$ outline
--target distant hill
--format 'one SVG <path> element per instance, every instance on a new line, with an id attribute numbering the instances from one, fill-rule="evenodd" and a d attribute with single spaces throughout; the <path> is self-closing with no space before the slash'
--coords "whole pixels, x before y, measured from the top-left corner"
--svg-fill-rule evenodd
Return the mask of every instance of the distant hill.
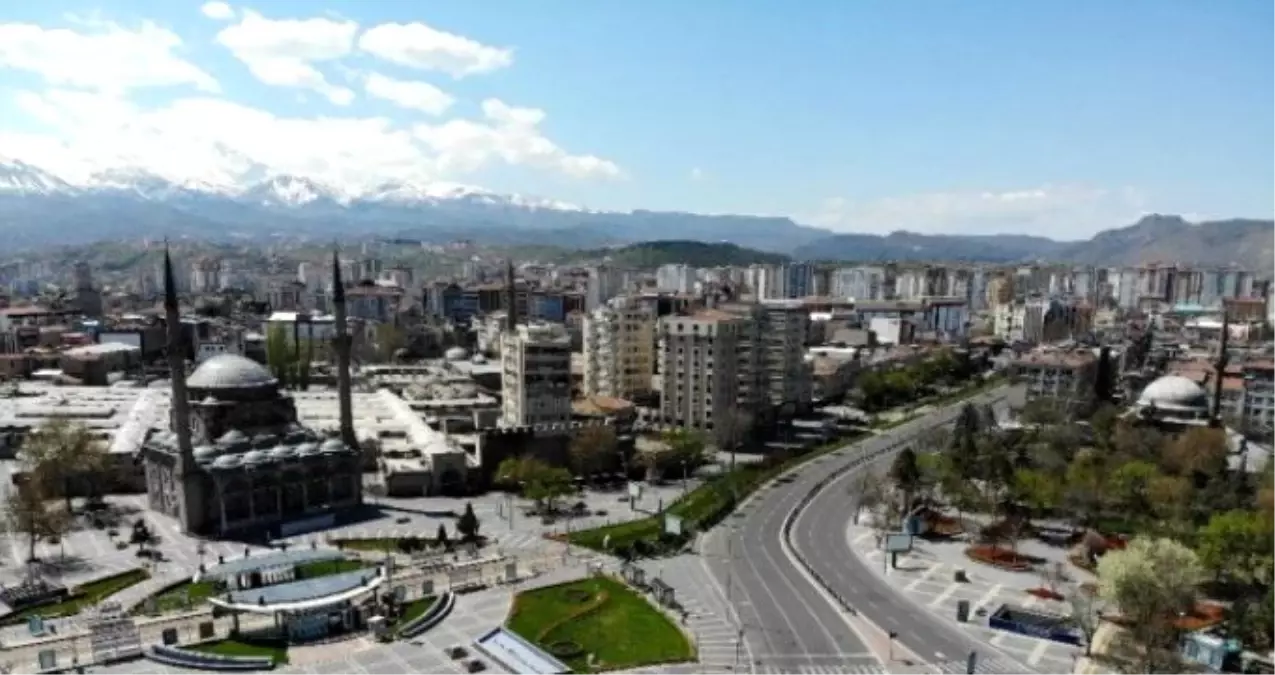
<path id="1" fill-rule="evenodd" d="M 666 264 L 684 264 L 696 267 L 743 266 L 754 264 L 782 264 L 792 260 L 789 256 L 742 247 L 731 243 L 708 243 L 686 240 L 664 240 L 638 243 L 616 248 L 590 250 L 575 252 L 571 257 L 579 260 L 609 258 L 615 265 L 644 269 L 654 268 Z"/>
<path id="2" fill-rule="evenodd" d="M 796 259 L 859 261 L 957 260 L 1002 263 L 1041 260 L 1093 265 L 1130 265 L 1153 262 L 1214 266 L 1237 265 L 1265 275 L 1275 274 L 1272 245 L 1275 241 L 1275 220 L 1235 219 L 1192 224 L 1178 216 L 1150 215 L 1128 227 L 1104 231 L 1085 241 L 1060 242 L 1046 238 L 1020 235 L 925 235 L 906 232 L 895 232 L 885 236 L 858 234 L 832 235 L 800 246 L 793 252 Z"/>

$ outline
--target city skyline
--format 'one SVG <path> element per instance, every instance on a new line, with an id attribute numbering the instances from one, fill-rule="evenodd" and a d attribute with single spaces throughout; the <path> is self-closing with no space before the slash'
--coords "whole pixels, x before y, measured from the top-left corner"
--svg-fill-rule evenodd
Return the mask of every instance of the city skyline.
<path id="1" fill-rule="evenodd" d="M 474 184 L 499 192 L 531 194 L 603 210 L 649 209 L 790 216 L 801 223 L 857 232 L 1028 233 L 1074 240 L 1133 222 L 1145 212 L 1181 213 L 1193 220 L 1238 216 L 1269 217 L 1272 194 L 1269 6 L 1249 2 L 1207 6 L 1184 2 L 1060 3 L 911 11 L 898 6 L 812 2 L 778 11 L 755 4 L 621 7 L 499 4 L 500 11 L 442 2 L 425 11 L 385 2 L 247 5 L 54 2 L 5 10 L 0 25 L 0 158 L 19 158 L 73 181 L 106 169 L 143 169 L 180 182 L 241 183 L 280 173 L 308 177 L 351 192 L 388 182 Z"/>

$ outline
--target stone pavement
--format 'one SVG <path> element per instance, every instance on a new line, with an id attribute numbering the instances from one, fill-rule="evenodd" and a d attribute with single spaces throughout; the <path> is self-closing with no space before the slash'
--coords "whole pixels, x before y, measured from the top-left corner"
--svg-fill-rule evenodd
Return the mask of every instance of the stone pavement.
<path id="1" fill-rule="evenodd" d="M 955 622 L 957 603 L 965 599 L 971 605 L 971 622 L 958 625 L 977 640 L 988 644 L 1011 658 L 998 665 L 995 652 L 990 649 L 977 660 L 986 662 L 986 672 L 995 673 L 1015 659 L 1042 672 L 1055 673 L 1073 671 L 1076 655 L 1084 649 L 1060 643 L 992 629 L 986 625 L 986 616 L 1004 603 L 1065 616 L 1071 611 L 1067 604 L 1039 599 L 1026 593 L 1027 589 L 1045 585 L 1036 573 L 1015 573 L 975 563 L 963 555 L 968 543 L 958 542 L 937 543 L 915 538 L 913 553 L 900 555 L 898 569 L 885 571 L 885 555 L 876 545 L 876 533 L 868 527 L 851 523 L 846 533 L 853 551 L 862 557 L 884 582 L 911 598 L 918 606 Z M 1034 541 L 1024 541 L 1019 546 L 1019 551 L 1040 557 L 1062 559 L 1063 554 Z M 965 655 L 948 654 L 939 667 L 944 672 L 966 672 Z M 1068 565 L 1068 575 L 1079 582 L 1091 580 L 1090 574 Z M 958 568 L 965 571 L 969 582 L 954 582 L 954 573 Z"/>

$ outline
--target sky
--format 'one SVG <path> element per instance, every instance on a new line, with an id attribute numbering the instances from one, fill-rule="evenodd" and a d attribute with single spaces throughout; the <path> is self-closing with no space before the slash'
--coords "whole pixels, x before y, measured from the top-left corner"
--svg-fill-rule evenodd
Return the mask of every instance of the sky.
<path id="1" fill-rule="evenodd" d="M 643 209 L 790 216 L 802 223 L 850 232 L 1013 233 L 1080 239 L 1155 211 L 1194 218 L 1271 217 L 1275 202 L 1274 5 L 1268 0 L 1070 0 L 923 2 L 880 0 L 643 0 L 429 0 L 261 0 L 248 4 L 165 0 L 102 2 L 0 2 L 0 158 L 21 159 L 78 184 L 106 171 L 144 172 L 186 184 L 242 185 L 276 174 L 308 177 L 352 196 L 386 185 L 465 184 L 607 210 Z"/>

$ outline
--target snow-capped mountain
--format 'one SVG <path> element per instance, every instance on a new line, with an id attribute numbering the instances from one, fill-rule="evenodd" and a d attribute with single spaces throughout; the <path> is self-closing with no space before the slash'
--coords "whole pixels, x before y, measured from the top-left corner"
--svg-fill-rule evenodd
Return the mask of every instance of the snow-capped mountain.
<path id="1" fill-rule="evenodd" d="M 503 194 L 475 186 L 446 182 L 397 182 L 355 192 L 303 176 L 258 173 L 251 184 L 204 182 L 177 183 L 142 170 L 112 169 L 76 181 L 28 163 L 0 157 L 0 248 L 157 236 L 234 237 L 312 236 L 325 238 L 356 235 L 376 235 L 435 241 L 463 238 L 510 244 L 527 243 L 590 247 L 657 239 L 729 240 L 741 245 L 781 251 L 805 243 L 825 231 L 799 226 L 787 219 L 638 211 L 627 213 L 594 211 L 561 201 L 515 194 Z"/>
<path id="2" fill-rule="evenodd" d="M 49 172 L 19 160 L 0 160 L 0 194 L 33 195 L 69 194 L 75 192 L 75 188 L 65 181 Z"/>

